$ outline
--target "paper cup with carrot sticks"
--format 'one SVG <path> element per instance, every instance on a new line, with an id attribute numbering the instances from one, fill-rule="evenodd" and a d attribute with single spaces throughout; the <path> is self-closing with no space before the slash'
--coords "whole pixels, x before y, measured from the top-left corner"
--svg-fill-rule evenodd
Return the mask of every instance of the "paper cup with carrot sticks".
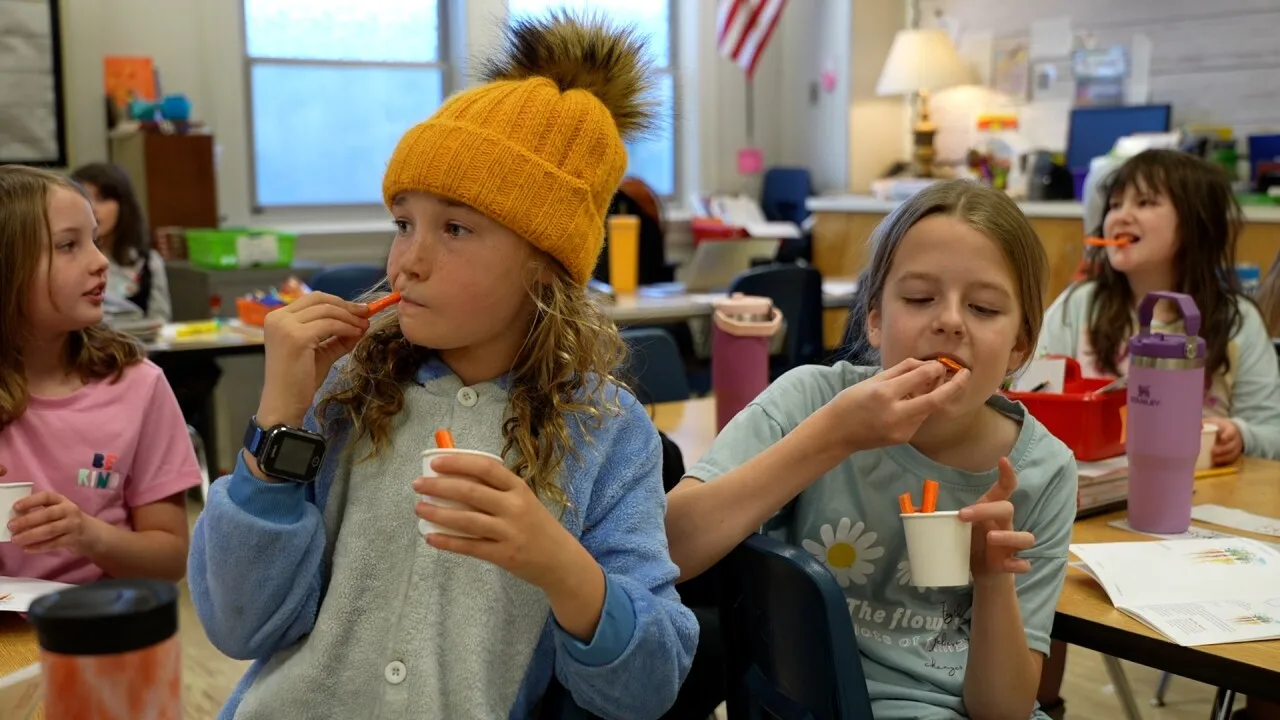
<path id="1" fill-rule="evenodd" d="M 952 587 L 969 585 L 970 578 L 971 523 L 960 520 L 958 511 L 937 511 L 939 485 L 935 480 L 925 480 L 921 505 L 918 509 L 914 506 L 910 491 L 899 496 L 900 513 L 904 526 L 912 585 L 916 587 Z"/>
<path id="2" fill-rule="evenodd" d="M 443 428 L 435 433 L 437 448 L 422 452 L 423 460 L 422 476 L 427 477 L 443 477 L 430 466 L 434 458 L 444 455 L 471 455 L 491 458 L 501 462 L 501 458 L 488 452 L 455 448 L 451 433 Z M 431 533 L 440 533 L 463 537 L 474 537 L 468 534 L 462 533 L 420 518 L 419 523 L 419 530 L 424 536 Z M 467 505 L 454 501 L 420 494 L 420 501 L 444 507 L 470 509 Z M 460 478 L 458 479 L 473 480 L 470 478 Z"/>

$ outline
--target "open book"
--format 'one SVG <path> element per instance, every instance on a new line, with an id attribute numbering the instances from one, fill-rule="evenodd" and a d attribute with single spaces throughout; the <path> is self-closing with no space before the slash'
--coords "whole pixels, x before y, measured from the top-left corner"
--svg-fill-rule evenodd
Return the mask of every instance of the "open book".
<path id="1" fill-rule="evenodd" d="M 1077 565 L 1101 584 L 1115 607 L 1183 646 L 1194 646 L 1280 638 L 1280 551 L 1266 544 L 1242 537 L 1146 542 L 1127 542 L 1071 545 L 1069 550 L 1083 561 Z"/>

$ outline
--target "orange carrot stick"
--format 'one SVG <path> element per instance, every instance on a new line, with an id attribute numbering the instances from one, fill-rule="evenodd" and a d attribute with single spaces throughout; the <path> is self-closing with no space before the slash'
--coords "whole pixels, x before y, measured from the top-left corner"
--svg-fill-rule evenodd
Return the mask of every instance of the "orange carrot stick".
<path id="1" fill-rule="evenodd" d="M 1125 238 L 1117 238 L 1113 239 L 1092 237 L 1087 237 L 1085 240 L 1085 244 L 1093 246 L 1125 246 L 1129 244 L 1129 240 Z"/>
<path id="2" fill-rule="evenodd" d="M 959 372 L 963 369 L 961 365 L 952 359 L 945 357 L 937 357 L 935 359 L 949 369 L 955 372 Z"/>
<path id="3" fill-rule="evenodd" d="M 440 429 L 435 432 L 435 440 L 438 448 L 443 449 L 450 449 L 454 448 L 454 444 L 452 436 L 449 430 L 445 429 Z"/>
<path id="4" fill-rule="evenodd" d="M 912 502 L 911 494 L 908 492 L 900 495 L 899 498 L 900 509 L 902 514 L 911 514 L 916 512 Z"/>
<path id="5" fill-rule="evenodd" d="M 932 513 L 936 511 L 939 488 L 937 481 L 930 479 L 926 479 L 924 483 L 921 512 L 926 513 Z"/>
<path id="6" fill-rule="evenodd" d="M 394 291 L 388 295 L 368 303 L 369 315 L 372 316 L 395 304 L 399 303 L 401 299 L 400 293 Z"/>

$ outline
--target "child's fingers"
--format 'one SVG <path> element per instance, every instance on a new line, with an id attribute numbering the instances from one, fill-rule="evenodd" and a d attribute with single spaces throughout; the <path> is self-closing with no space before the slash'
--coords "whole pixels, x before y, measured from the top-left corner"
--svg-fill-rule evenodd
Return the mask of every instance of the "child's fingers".
<path id="1" fill-rule="evenodd" d="M 1017 478 L 1012 466 L 1007 457 L 1002 457 L 998 463 L 998 475 L 997 482 L 979 499 L 979 503 L 1002 501 L 1010 498 L 1017 487 Z"/>
<path id="2" fill-rule="evenodd" d="M 20 513 L 26 513 L 34 509 L 58 504 L 62 499 L 60 495 L 51 492 L 43 491 L 21 498 L 13 503 L 13 511 Z"/>
<path id="3" fill-rule="evenodd" d="M 1028 573 L 1032 570 L 1032 565 L 1029 560 L 1026 560 L 1021 557 L 1006 557 L 1005 562 L 1005 569 L 1006 573 L 1013 573 L 1017 575 Z"/>
<path id="4" fill-rule="evenodd" d="M 425 537 L 428 544 L 438 549 L 476 558 L 501 567 L 506 567 L 498 561 L 498 551 L 499 545 L 495 541 L 475 538 L 467 538 L 438 533 L 430 533 Z"/>
<path id="5" fill-rule="evenodd" d="M 7 469 L 4 465 L 0 464 L 0 477 L 4 477 L 7 473 Z"/>
<path id="6" fill-rule="evenodd" d="M 418 502 L 414 511 L 420 518 L 452 530 L 488 540 L 503 540 L 507 535 L 507 526 L 495 517 L 471 510 L 445 507 L 423 502 Z"/>
<path id="7" fill-rule="evenodd" d="M 23 548 L 23 552 L 31 554 L 42 553 L 62 549 L 69 547 L 68 536 L 64 534 L 50 540 L 27 546 Z"/>
<path id="8" fill-rule="evenodd" d="M 500 491 L 475 480 L 465 473 L 449 471 L 447 477 L 422 477 L 414 481 L 413 486 L 416 492 L 436 498 L 462 503 L 478 511 L 491 515 L 500 515 L 506 508 L 503 495 Z M 442 472 L 437 467 L 436 472 Z"/>
<path id="9" fill-rule="evenodd" d="M 913 358 L 908 358 L 885 370 L 878 376 L 886 381 L 900 376 L 927 364 L 929 362 Z"/>
<path id="10" fill-rule="evenodd" d="M 491 458 L 478 455 L 455 454 L 457 455 L 442 455 L 432 459 L 432 469 L 439 474 L 460 475 L 474 478 L 493 488 L 500 490 L 510 490 L 524 482 L 499 462 Z"/>
<path id="11" fill-rule="evenodd" d="M 1010 525 L 1013 517 L 1013 505 L 1007 501 L 996 501 L 992 502 L 982 502 L 963 508 L 959 511 L 959 517 L 961 521 L 974 523 L 981 522 L 994 522 L 1002 526 Z"/>
<path id="12" fill-rule="evenodd" d="M 12 532 L 12 543 L 25 548 L 39 545 L 67 534 L 70 524 L 64 519 L 53 519 L 19 532 Z"/>
<path id="13" fill-rule="evenodd" d="M 921 363 L 913 367 L 883 381 L 883 386 L 890 396 L 895 399 L 911 396 L 921 396 L 936 388 L 939 383 L 945 376 L 945 369 L 939 363 L 915 361 Z M 895 369 L 910 361 L 902 361 Z"/>
<path id="14" fill-rule="evenodd" d="M 1031 532 L 1019 531 L 992 530 L 987 533 L 987 544 L 1017 551 L 1029 550 L 1035 546 L 1035 536 Z"/>

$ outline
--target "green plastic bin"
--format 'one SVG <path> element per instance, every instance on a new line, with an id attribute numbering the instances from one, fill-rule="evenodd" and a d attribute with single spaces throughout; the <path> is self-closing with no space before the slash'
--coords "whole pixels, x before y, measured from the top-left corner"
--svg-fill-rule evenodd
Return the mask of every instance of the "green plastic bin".
<path id="1" fill-rule="evenodd" d="M 297 235 L 278 231 L 241 228 L 224 229 L 188 229 L 185 233 L 188 258 L 193 265 L 209 269 L 233 269 L 255 267 L 289 267 L 293 261 Z"/>

